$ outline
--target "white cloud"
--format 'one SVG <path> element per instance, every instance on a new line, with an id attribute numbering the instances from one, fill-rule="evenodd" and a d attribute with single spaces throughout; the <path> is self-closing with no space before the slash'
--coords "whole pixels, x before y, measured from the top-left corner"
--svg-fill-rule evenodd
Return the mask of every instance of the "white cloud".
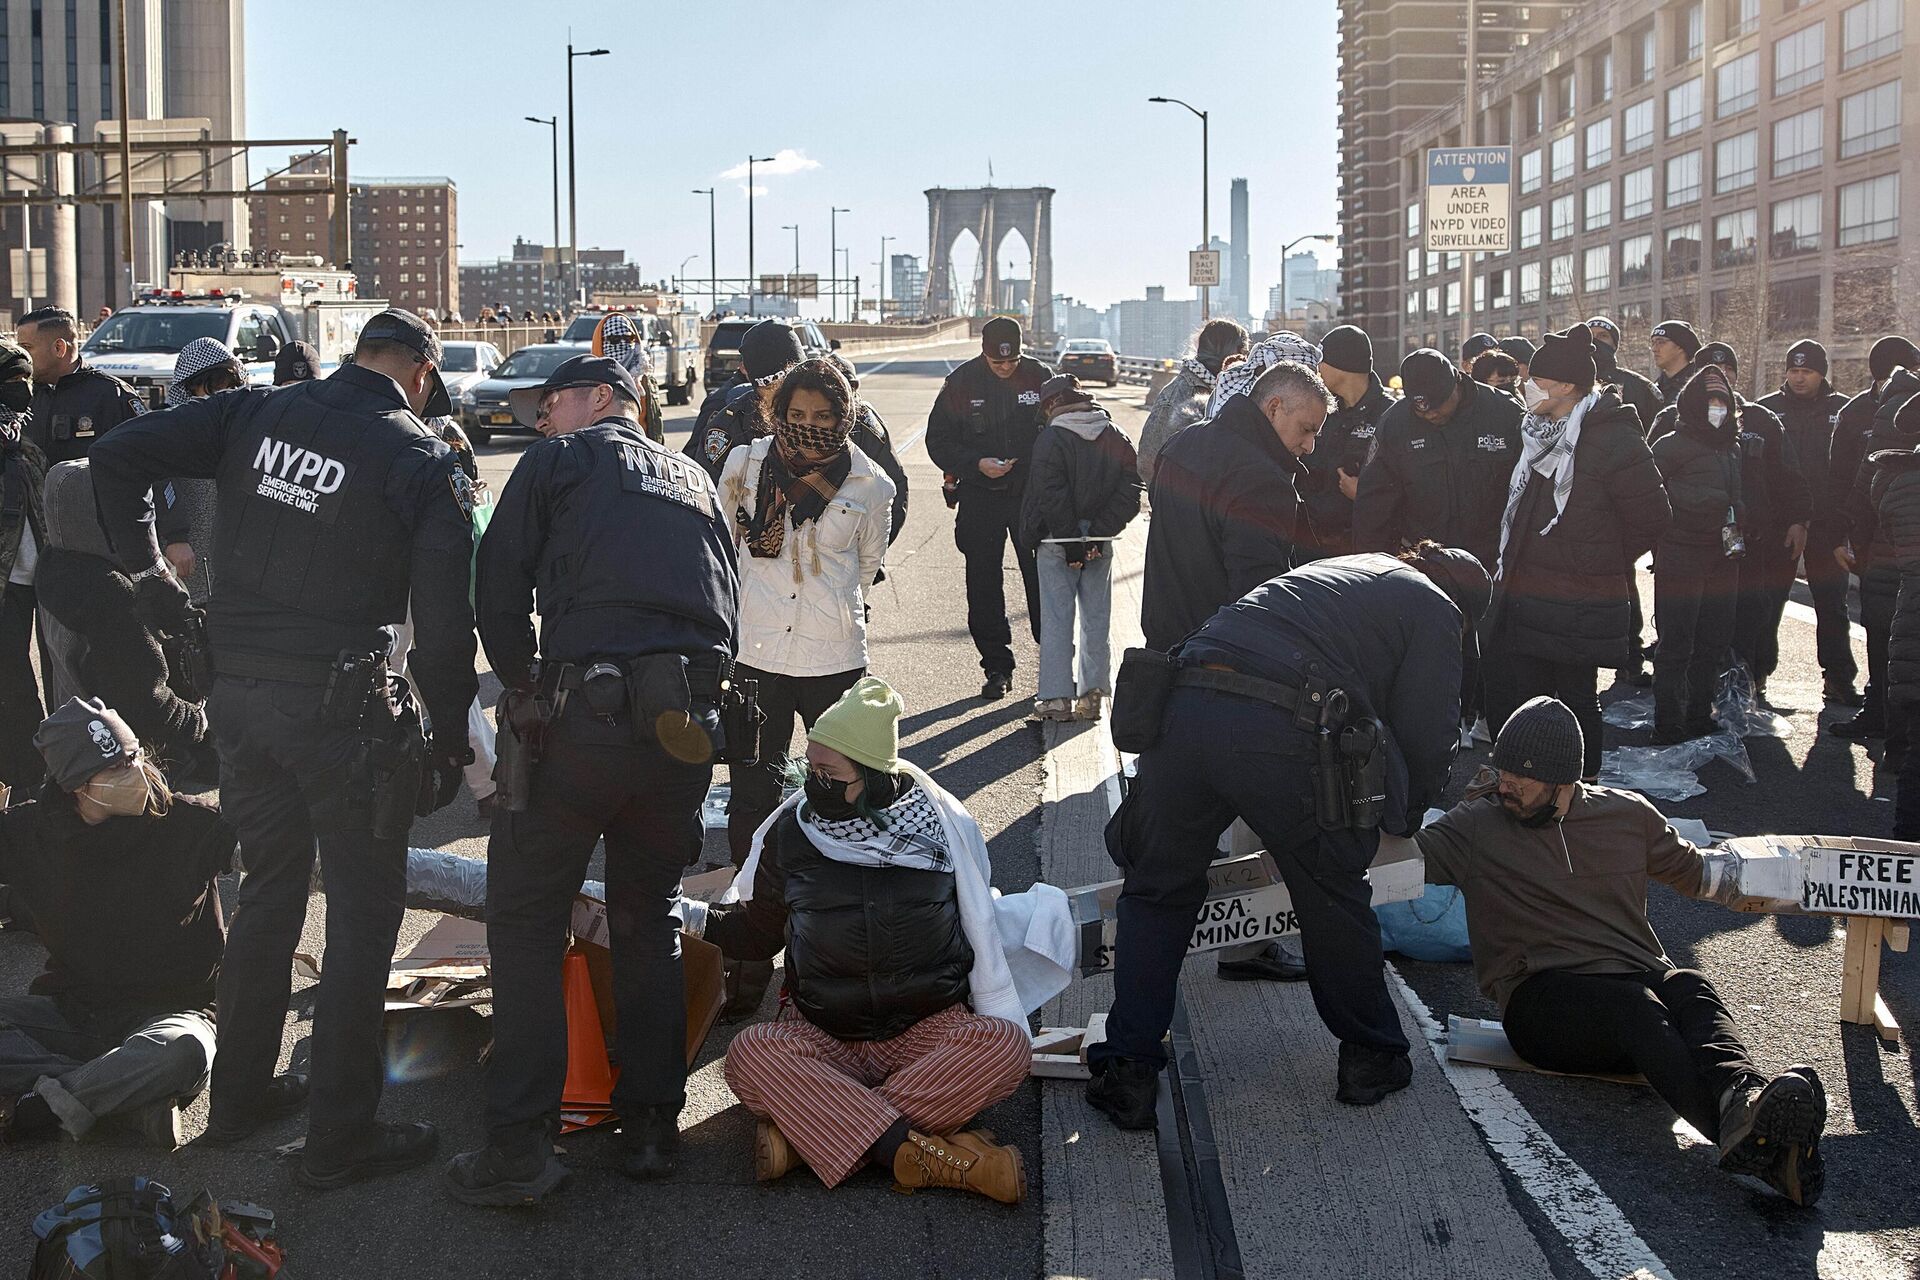
<path id="1" fill-rule="evenodd" d="M 764 197 L 768 194 L 768 189 L 765 185 L 756 184 L 751 188 L 751 193 L 756 199 Z M 746 184 L 741 183 L 737 189 L 744 195 L 747 194 L 749 189 Z"/>
<path id="2" fill-rule="evenodd" d="M 801 151 L 789 148 L 778 151 L 770 161 L 754 163 L 753 169 L 754 175 L 786 175 L 819 168 L 821 163 L 808 157 Z M 748 176 L 748 165 L 744 162 L 725 171 L 719 175 L 722 179 L 733 180 L 742 179 Z"/>

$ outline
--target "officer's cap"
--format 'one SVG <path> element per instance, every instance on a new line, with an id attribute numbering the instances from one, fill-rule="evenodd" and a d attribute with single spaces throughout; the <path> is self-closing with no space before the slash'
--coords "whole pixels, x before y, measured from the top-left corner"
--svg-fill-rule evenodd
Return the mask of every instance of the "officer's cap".
<path id="1" fill-rule="evenodd" d="M 359 342 L 376 341 L 399 343 L 415 352 L 419 357 L 435 367 L 431 374 L 431 387 L 427 403 L 421 412 L 423 418 L 452 416 L 453 406 L 438 368 L 443 355 L 440 341 L 432 328 L 412 312 L 397 308 L 391 308 L 380 313 L 367 322 L 359 336 Z"/>
<path id="2" fill-rule="evenodd" d="M 544 382 L 536 386 L 517 388 L 509 392 L 509 403 L 517 419 L 524 424 L 533 424 L 540 401 L 550 392 L 574 388 L 605 385 L 637 405 L 644 405 L 640 387 L 630 371 L 612 357 L 583 355 L 566 360 L 552 371 Z"/>
<path id="3" fill-rule="evenodd" d="M 1022 347 L 1022 331 L 1019 322 L 1011 317 L 997 316 L 988 320 L 982 328 L 982 344 L 984 354 L 990 358 L 1003 360 L 1019 357 Z"/>

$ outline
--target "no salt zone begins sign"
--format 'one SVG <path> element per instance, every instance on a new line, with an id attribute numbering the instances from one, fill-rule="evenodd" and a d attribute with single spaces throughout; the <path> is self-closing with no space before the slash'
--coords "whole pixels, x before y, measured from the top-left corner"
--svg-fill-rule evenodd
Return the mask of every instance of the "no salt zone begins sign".
<path id="1" fill-rule="evenodd" d="M 1511 150 L 1510 146 L 1461 148 L 1431 148 L 1427 152 L 1426 250 L 1430 252 L 1505 252 L 1509 250 Z"/>

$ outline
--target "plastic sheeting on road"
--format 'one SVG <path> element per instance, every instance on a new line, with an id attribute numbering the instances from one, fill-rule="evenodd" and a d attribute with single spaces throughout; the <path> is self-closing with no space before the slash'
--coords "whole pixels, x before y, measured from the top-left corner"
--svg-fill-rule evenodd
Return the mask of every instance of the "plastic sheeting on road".
<path id="1" fill-rule="evenodd" d="M 1664 747 L 1621 747 L 1604 753 L 1600 782 L 1604 785 L 1639 791 L 1655 800 L 1680 801 L 1705 793 L 1707 787 L 1699 781 L 1698 773 L 1711 759 L 1722 758 L 1750 783 L 1757 779 L 1742 739 L 1753 736 L 1787 737 L 1791 730 L 1790 720 L 1757 703 L 1745 665 L 1736 664 L 1722 675 L 1712 714 L 1721 728 L 1716 734 Z M 1652 692 L 1645 692 L 1609 704 L 1602 713 L 1606 724 L 1625 729 L 1650 729 L 1654 721 Z"/>

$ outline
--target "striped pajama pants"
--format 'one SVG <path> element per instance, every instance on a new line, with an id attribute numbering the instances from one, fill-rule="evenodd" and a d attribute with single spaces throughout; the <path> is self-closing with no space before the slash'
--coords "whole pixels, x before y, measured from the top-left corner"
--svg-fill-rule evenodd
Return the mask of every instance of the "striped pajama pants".
<path id="1" fill-rule="evenodd" d="M 960 1003 L 925 1018 L 894 1039 L 868 1042 L 838 1040 L 787 1008 L 775 1022 L 750 1025 L 733 1038 L 723 1065 L 729 1087 L 750 1112 L 773 1123 L 826 1186 L 835 1187 L 863 1164 L 872 1145 L 901 1117 L 917 1132 L 945 1136 L 961 1128 L 981 1110 L 1010 1096 L 1028 1075 L 1031 1049 L 1027 1029 L 1003 1019 L 976 1015 Z"/>

